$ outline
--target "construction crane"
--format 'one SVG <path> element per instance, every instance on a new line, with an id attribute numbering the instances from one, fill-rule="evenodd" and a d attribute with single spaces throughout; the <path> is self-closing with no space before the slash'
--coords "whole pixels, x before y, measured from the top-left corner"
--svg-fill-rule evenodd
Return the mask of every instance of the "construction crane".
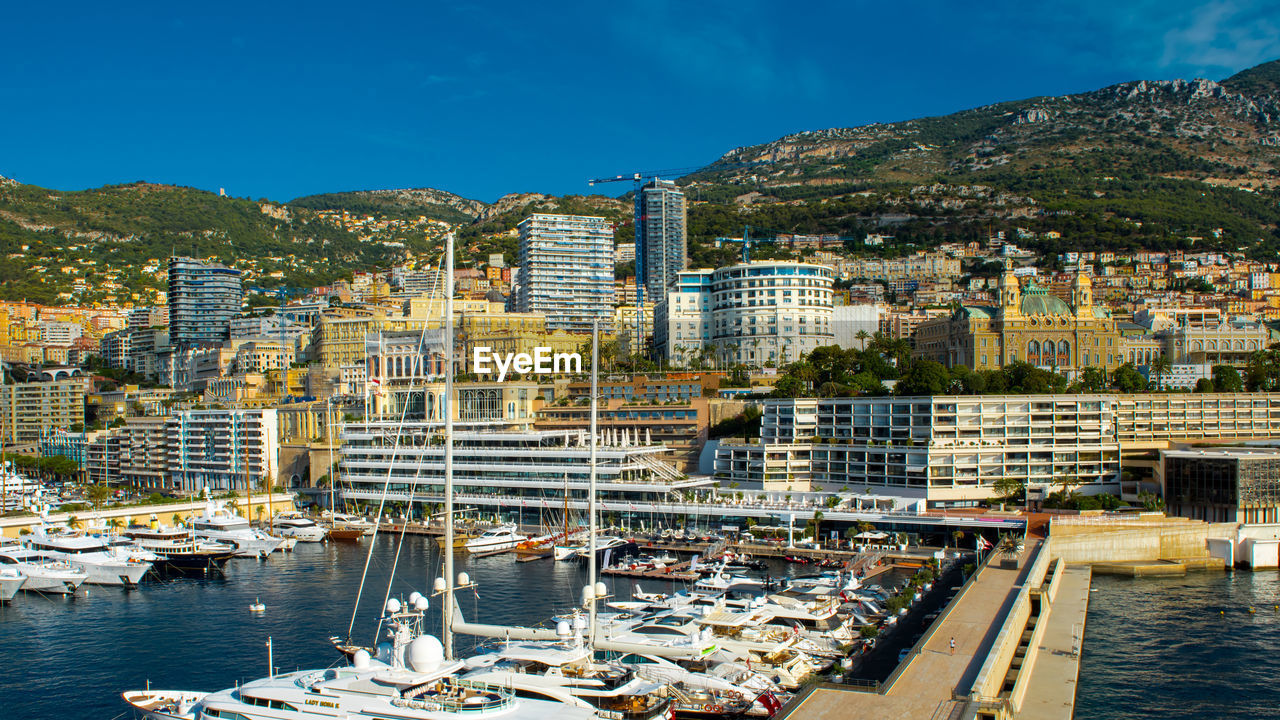
<path id="1" fill-rule="evenodd" d="M 742 238 L 720 238 L 721 241 L 730 242 L 740 242 L 742 245 L 742 263 L 750 263 L 750 248 L 753 243 L 757 245 L 764 243 L 775 243 L 777 235 L 789 235 L 794 233 L 748 225 L 744 225 Z M 759 231 L 763 231 L 773 234 L 770 236 L 760 236 L 752 237 L 751 232 L 753 229 Z"/>

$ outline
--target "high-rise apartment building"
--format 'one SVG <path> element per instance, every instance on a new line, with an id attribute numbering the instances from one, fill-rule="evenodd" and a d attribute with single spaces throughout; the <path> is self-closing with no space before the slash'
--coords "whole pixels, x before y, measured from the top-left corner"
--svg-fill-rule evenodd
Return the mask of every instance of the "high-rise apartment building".
<path id="1" fill-rule="evenodd" d="M 169 340 L 177 348 L 207 344 L 219 344 L 228 339 L 230 320 L 240 314 L 243 294 L 240 271 L 218 264 L 202 262 L 193 258 L 175 257 L 170 259 L 168 273 Z"/>
<path id="2" fill-rule="evenodd" d="M 599 318 L 601 329 L 608 329 L 612 322 L 614 293 L 613 230 L 611 224 L 602 217 L 536 214 L 519 223 L 519 241 L 520 285 L 517 292 L 516 311 L 544 313 L 548 330 L 561 329 L 576 332 L 590 332 L 593 319 Z"/>
<path id="3" fill-rule="evenodd" d="M 673 182 L 655 178 L 642 187 L 635 197 L 635 241 L 637 284 L 643 287 L 646 296 L 655 302 L 661 300 L 677 280 L 677 274 L 687 266 L 687 211 L 684 193 Z"/>

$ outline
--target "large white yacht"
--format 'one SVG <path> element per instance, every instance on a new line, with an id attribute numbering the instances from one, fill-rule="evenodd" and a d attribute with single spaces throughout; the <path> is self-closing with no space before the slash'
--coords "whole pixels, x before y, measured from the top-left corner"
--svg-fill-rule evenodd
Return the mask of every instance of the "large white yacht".
<path id="1" fill-rule="evenodd" d="M 282 539 L 263 531 L 253 529 L 248 520 L 228 510 L 224 505 L 216 504 L 211 500 L 206 500 L 206 505 L 202 515 L 192 518 L 188 523 L 198 538 L 232 545 L 235 549 L 235 555 L 239 557 L 265 557 L 280 547 Z"/>
<path id="2" fill-rule="evenodd" d="M 548 700 L 525 697 L 510 688 L 466 680 L 459 675 L 467 669 L 462 661 L 446 660 L 440 640 L 420 631 L 427 600 L 415 592 L 406 611 L 395 597 L 388 601 L 383 621 L 391 641 L 381 643 L 374 658 L 365 650 L 356 651 L 351 666 L 274 675 L 210 694 L 185 691 L 125 691 L 123 699 L 150 720 L 299 720 L 337 717 L 408 720 L 590 720 L 597 716 L 592 711 Z"/>
<path id="3" fill-rule="evenodd" d="M 0 565 L 5 565 L 27 577 L 21 587 L 22 591 L 61 594 L 73 594 L 87 579 L 86 573 L 55 557 L 14 544 L 0 545 Z"/>
<path id="4" fill-rule="evenodd" d="M 285 538 L 293 538 L 300 542 L 322 542 L 326 535 L 326 530 L 313 521 L 296 512 L 283 512 L 276 515 L 273 521 L 273 529 Z"/>
<path id="5" fill-rule="evenodd" d="M 14 567 L 0 565 L 0 602 L 7 602 L 12 599 L 25 583 L 27 579 L 26 575 Z"/>
<path id="6" fill-rule="evenodd" d="M 99 585 L 136 586 L 153 567 L 152 562 L 134 558 L 126 553 L 114 551 L 104 538 L 75 531 L 67 532 L 58 532 L 48 528 L 42 528 L 22 540 L 28 548 L 39 551 L 49 556 L 63 560 L 86 573 L 86 583 Z"/>
<path id="7" fill-rule="evenodd" d="M 479 536 L 466 541 L 465 546 L 468 552 L 475 553 L 493 552 L 513 549 L 520 543 L 528 540 L 529 536 L 517 532 L 517 527 L 513 523 L 486 530 Z"/>
<path id="8" fill-rule="evenodd" d="M 521 696 L 543 698 L 594 711 L 598 717 L 613 720 L 662 720 L 668 716 L 671 703 L 665 685 L 640 678 L 628 668 L 595 658 L 591 649 L 584 643 L 581 630 L 585 623 L 581 623 L 577 633 L 571 637 L 569 623 L 561 622 L 557 629 L 560 642 L 532 641 L 505 643 L 492 652 L 466 659 L 466 666 L 473 669 L 464 675 L 464 679 L 512 688 Z"/>

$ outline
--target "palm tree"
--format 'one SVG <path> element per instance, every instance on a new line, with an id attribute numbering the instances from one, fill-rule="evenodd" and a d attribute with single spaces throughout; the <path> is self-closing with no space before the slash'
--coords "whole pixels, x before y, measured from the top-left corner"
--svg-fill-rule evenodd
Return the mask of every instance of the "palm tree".
<path id="1" fill-rule="evenodd" d="M 1161 354 L 1152 359 L 1150 369 L 1156 376 L 1156 385 L 1157 389 L 1163 389 L 1162 379 L 1165 374 L 1172 370 L 1172 362 L 1166 355 Z"/>
<path id="2" fill-rule="evenodd" d="M 865 349 L 871 336 L 866 330 L 860 330 L 855 335 L 855 339 L 859 341 L 860 345 L 860 349 Z"/>
<path id="3" fill-rule="evenodd" d="M 175 527 L 182 524 L 182 519 L 179 513 L 175 512 L 171 518 L 172 523 Z"/>
<path id="4" fill-rule="evenodd" d="M 81 522 L 77 516 L 73 515 L 67 518 L 66 522 L 66 526 L 72 529 L 77 529 L 81 527 Z"/>

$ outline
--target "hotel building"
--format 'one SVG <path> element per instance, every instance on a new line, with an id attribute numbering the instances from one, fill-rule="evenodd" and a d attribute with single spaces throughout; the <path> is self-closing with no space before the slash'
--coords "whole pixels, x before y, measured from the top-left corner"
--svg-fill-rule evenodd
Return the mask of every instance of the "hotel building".
<path id="1" fill-rule="evenodd" d="M 519 223 L 519 242 L 520 284 L 516 293 L 516 311 L 544 313 L 548 330 L 561 329 L 576 332 L 591 332 L 593 320 L 598 320 L 601 328 L 607 330 L 613 318 L 614 278 L 612 225 L 602 217 L 536 214 Z"/>

